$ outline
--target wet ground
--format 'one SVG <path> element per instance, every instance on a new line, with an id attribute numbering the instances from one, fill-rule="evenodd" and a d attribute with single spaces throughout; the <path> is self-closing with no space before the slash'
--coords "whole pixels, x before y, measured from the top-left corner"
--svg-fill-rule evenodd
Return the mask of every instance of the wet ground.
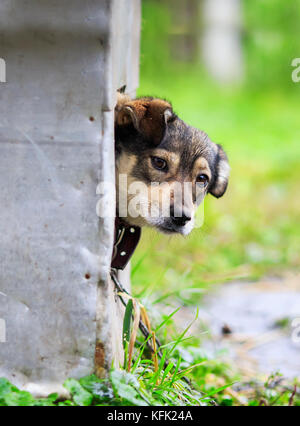
<path id="1" fill-rule="evenodd" d="M 271 278 L 256 282 L 236 282 L 222 285 L 217 287 L 205 297 L 200 312 L 200 320 L 193 326 L 192 335 L 209 328 L 210 332 L 204 340 L 204 349 L 220 359 L 232 361 L 246 377 L 263 376 L 279 371 L 287 378 L 300 377 L 300 275 L 288 274 L 282 278 Z M 185 307 L 183 313 L 181 310 L 181 327 L 193 318 L 194 312 Z"/>

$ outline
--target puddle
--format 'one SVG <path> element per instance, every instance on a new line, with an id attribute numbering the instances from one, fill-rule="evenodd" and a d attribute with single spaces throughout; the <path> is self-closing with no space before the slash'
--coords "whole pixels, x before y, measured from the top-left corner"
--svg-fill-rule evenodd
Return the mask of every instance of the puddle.
<path id="1" fill-rule="evenodd" d="M 224 361 L 234 361 L 238 368 L 247 376 L 252 377 L 260 375 L 267 375 L 279 371 L 287 378 L 300 377 L 300 275 L 290 275 L 280 279 L 267 279 L 260 282 L 236 282 L 219 286 L 205 297 L 199 315 L 202 321 L 211 331 L 209 339 L 204 340 L 204 349 L 214 354 L 224 350 L 221 356 Z M 186 316 L 188 308 L 184 308 L 184 319 L 192 318 L 191 313 Z M 194 327 L 192 334 L 197 333 Z M 294 323 L 298 320 L 298 325 Z"/>

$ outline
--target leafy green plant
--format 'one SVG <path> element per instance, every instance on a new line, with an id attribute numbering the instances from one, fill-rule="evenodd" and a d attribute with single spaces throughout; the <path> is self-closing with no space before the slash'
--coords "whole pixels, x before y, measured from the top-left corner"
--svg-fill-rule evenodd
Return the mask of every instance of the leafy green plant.
<path id="1" fill-rule="evenodd" d="M 49 398 L 40 399 L 36 399 L 28 392 L 19 390 L 18 388 L 11 384 L 8 380 L 4 378 L 0 378 L 0 406 L 53 406 L 58 397 L 58 394 L 52 394 L 47 397 Z"/>

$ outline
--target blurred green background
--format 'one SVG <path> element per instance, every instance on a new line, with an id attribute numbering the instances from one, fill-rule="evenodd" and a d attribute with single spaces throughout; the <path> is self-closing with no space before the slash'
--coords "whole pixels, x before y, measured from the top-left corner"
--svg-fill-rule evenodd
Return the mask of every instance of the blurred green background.
<path id="1" fill-rule="evenodd" d="M 300 56 L 300 0 L 289 2 L 277 0 L 242 0 L 240 19 L 235 29 L 242 55 L 242 78 L 229 80 L 225 83 L 215 78 L 205 65 L 201 51 L 205 32 L 209 24 L 203 13 L 204 2 L 200 0 L 142 0 L 141 80 L 138 95 L 153 95 L 165 98 L 172 102 L 175 112 L 188 123 L 207 132 L 212 140 L 223 145 L 228 154 L 232 170 L 229 188 L 224 197 L 218 200 L 209 195 L 205 201 L 205 224 L 186 238 L 181 236 L 171 237 L 160 235 L 152 230 L 143 231 L 142 241 L 133 259 L 132 278 L 134 292 L 138 294 L 142 291 L 166 294 L 190 288 L 190 298 L 194 300 L 196 289 L 206 287 L 209 283 L 222 282 L 239 278 L 256 278 L 267 275 L 277 275 L 287 271 L 299 270 L 300 224 L 299 186 L 300 182 L 300 84 L 292 81 L 292 59 Z"/>

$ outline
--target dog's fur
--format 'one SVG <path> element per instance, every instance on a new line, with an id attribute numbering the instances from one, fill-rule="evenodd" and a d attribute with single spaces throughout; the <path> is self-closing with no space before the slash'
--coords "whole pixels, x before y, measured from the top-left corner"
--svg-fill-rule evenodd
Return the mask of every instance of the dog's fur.
<path id="1" fill-rule="evenodd" d="M 127 175 L 128 185 L 139 181 L 147 185 L 149 197 L 145 201 L 147 214 L 143 217 L 137 212 L 129 213 L 125 219 L 128 224 L 139 226 L 153 226 L 165 233 L 179 233 L 186 235 L 193 229 L 194 217 L 196 209 L 206 194 L 210 193 L 216 197 L 221 197 L 227 189 L 229 173 L 229 167 L 227 157 L 221 146 L 212 142 L 204 132 L 188 125 L 175 115 L 170 103 L 164 100 L 150 97 L 139 98 L 132 101 L 127 95 L 118 94 L 118 101 L 115 111 L 115 123 L 117 195 L 126 197 L 128 202 L 134 197 L 126 188 L 120 187 L 118 178 L 120 174 Z M 190 190 L 184 189 L 184 201 L 180 200 L 179 206 L 174 195 L 177 181 L 183 187 L 185 182 L 192 182 Z M 160 208 L 162 198 L 168 189 L 170 197 L 171 217 L 164 216 Z M 150 216 L 153 200 L 158 200 L 158 214 Z M 168 168 L 159 171 L 156 166 L 157 158 L 159 165 L 166 163 Z M 197 179 L 203 182 L 195 188 Z M 160 185 L 152 185 L 155 181 Z M 183 216 L 184 220 L 176 219 Z"/>

